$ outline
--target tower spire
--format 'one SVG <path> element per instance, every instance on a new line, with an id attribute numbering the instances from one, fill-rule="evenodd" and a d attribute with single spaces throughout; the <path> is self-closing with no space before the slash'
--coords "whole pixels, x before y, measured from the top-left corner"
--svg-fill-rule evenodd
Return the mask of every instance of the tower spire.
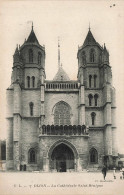
<path id="1" fill-rule="evenodd" d="M 59 36 L 58 39 L 58 68 L 60 68 L 60 47 Z"/>
<path id="2" fill-rule="evenodd" d="M 33 21 L 32 23 L 32 32 L 33 30 Z"/>

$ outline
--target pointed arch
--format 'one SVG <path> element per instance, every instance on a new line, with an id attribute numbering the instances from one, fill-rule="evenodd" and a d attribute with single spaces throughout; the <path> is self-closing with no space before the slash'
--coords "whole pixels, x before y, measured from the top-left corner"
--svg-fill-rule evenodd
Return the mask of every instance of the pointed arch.
<path id="1" fill-rule="evenodd" d="M 52 154 L 52 153 L 55 148 L 61 144 L 65 144 L 66 145 L 73 151 L 74 155 L 75 158 L 78 159 L 78 153 L 76 147 L 70 142 L 64 139 L 59 139 L 61 140 L 56 141 L 50 148 L 47 155 L 50 159 Z"/>
<path id="2" fill-rule="evenodd" d="M 93 95 L 91 94 L 88 95 L 89 101 L 89 106 L 92 106 L 92 103 Z"/>
<path id="3" fill-rule="evenodd" d="M 27 87 L 30 88 L 30 76 L 27 76 Z"/>
<path id="4" fill-rule="evenodd" d="M 33 116 L 33 109 L 34 105 L 33 102 L 31 102 L 29 103 L 30 111 L 30 116 Z"/>
<path id="5" fill-rule="evenodd" d="M 86 55 L 84 50 L 82 53 L 82 64 L 85 65 L 86 65 Z"/>
<path id="6" fill-rule="evenodd" d="M 63 101 L 59 101 L 61 102 L 56 103 L 54 107 L 53 108 L 52 112 L 54 116 L 54 125 L 71 125 L 71 109 L 70 105 Z"/>
<path id="7" fill-rule="evenodd" d="M 91 88 L 92 84 L 92 75 L 89 75 L 89 88 Z"/>
<path id="8" fill-rule="evenodd" d="M 34 89 L 35 85 L 35 78 L 36 77 L 32 76 L 32 86 Z"/>
<path id="9" fill-rule="evenodd" d="M 95 89 L 97 85 L 97 81 L 96 83 L 97 79 L 97 75 L 94 75 L 94 87 Z"/>
<path id="10" fill-rule="evenodd" d="M 95 121 L 96 113 L 94 112 L 91 113 L 92 125 L 96 124 L 95 123 Z"/>
<path id="11" fill-rule="evenodd" d="M 42 56 L 41 52 L 38 52 L 38 64 L 41 65 L 41 60 Z"/>
<path id="12" fill-rule="evenodd" d="M 37 153 L 35 149 L 34 148 L 30 148 L 32 149 L 29 149 L 28 154 L 28 162 L 31 163 L 36 163 L 36 159 Z"/>
<path id="13" fill-rule="evenodd" d="M 90 51 L 90 62 L 95 62 L 95 50 L 92 48 Z"/>
<path id="14" fill-rule="evenodd" d="M 29 63 L 32 63 L 33 61 L 33 50 L 31 49 L 29 49 Z"/>
<path id="15" fill-rule="evenodd" d="M 95 106 L 99 105 L 98 104 L 98 94 L 95 94 L 94 97 L 95 102 Z"/>
<path id="16" fill-rule="evenodd" d="M 89 153 L 90 159 L 90 163 L 94 163 L 94 164 L 98 163 L 98 152 L 97 151 L 94 147 L 90 149 Z"/>

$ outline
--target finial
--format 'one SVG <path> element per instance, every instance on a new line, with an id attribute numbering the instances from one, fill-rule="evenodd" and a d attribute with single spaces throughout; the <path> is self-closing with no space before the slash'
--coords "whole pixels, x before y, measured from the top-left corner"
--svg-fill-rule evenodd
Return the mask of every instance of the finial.
<path id="1" fill-rule="evenodd" d="M 106 46 L 104 42 L 104 49 L 106 49 Z"/>
<path id="2" fill-rule="evenodd" d="M 90 30 L 90 21 L 89 23 L 89 32 Z"/>
<path id="3" fill-rule="evenodd" d="M 32 23 L 32 32 L 33 30 L 33 21 Z"/>

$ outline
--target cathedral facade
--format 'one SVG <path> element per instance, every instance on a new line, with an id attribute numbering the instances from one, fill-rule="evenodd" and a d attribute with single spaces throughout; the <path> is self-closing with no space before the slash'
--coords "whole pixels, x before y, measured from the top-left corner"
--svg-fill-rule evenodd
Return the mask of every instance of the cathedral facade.
<path id="1" fill-rule="evenodd" d="M 13 56 L 13 67 L 10 87 L 7 90 L 7 129 L 6 152 L 6 164 L 7 170 L 13 169 L 18 170 L 23 167 L 25 170 L 32 171 L 61 172 L 82 171 L 85 169 L 97 169 L 101 167 L 105 164 L 110 167 L 115 165 L 117 156 L 116 134 L 115 113 L 116 108 L 115 101 L 115 90 L 112 84 L 112 76 L 111 67 L 109 63 L 109 53 L 105 45 L 101 48 L 100 44 L 95 40 L 90 28 L 82 46 L 78 48 L 77 54 L 78 66 L 77 80 L 70 80 L 60 63 L 59 54 L 60 56 L 60 47 L 58 43 L 58 62 L 59 68 L 53 80 L 46 80 L 45 67 L 45 47 L 40 45 L 34 31 L 32 25 L 32 29 L 27 40 L 19 48 L 17 47 Z"/>

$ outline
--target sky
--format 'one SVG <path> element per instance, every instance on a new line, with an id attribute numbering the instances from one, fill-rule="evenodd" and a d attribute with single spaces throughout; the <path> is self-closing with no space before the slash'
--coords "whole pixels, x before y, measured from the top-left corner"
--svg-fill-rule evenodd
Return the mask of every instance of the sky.
<path id="1" fill-rule="evenodd" d="M 61 62 L 69 77 L 76 80 L 77 76 L 77 70 L 78 66 L 77 57 L 78 45 L 81 46 L 88 32 L 89 24 L 90 23 L 92 33 L 97 42 L 101 45 L 105 43 L 110 55 L 110 64 L 112 68 L 113 80 L 113 84 L 116 89 L 117 114 L 117 135 L 119 152 L 124 153 L 124 121 L 123 117 L 124 99 L 124 1 L 96 1 L 92 0 L 90 1 L 3 1 L 0 5 L 0 70 L 0 136 L 2 139 L 6 138 L 6 119 L 5 121 L 6 113 L 6 88 L 11 84 L 11 75 L 13 63 L 13 55 L 17 44 L 22 45 L 29 34 L 31 30 L 32 20 L 34 26 L 34 30 L 40 44 L 45 45 L 46 57 L 46 61 L 45 63 L 47 79 L 52 79 L 56 73 L 58 68 L 58 61 L 57 63 L 58 55 L 57 48 L 58 37 L 60 37 L 61 57 Z"/>

